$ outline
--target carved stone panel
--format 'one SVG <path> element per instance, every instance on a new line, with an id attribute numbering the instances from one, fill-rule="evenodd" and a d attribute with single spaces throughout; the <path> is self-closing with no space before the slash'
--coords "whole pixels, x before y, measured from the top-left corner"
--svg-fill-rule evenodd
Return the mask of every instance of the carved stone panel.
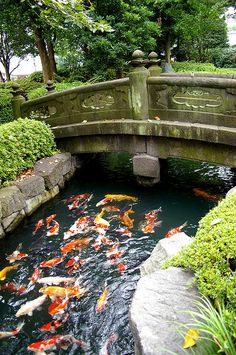
<path id="1" fill-rule="evenodd" d="M 172 102 L 175 104 L 188 108 L 199 110 L 199 109 L 210 108 L 216 108 L 221 106 L 223 102 L 223 98 L 219 95 L 196 89 L 197 90 L 190 89 L 186 89 L 188 90 L 181 91 L 177 91 L 172 97 Z"/>
<path id="2" fill-rule="evenodd" d="M 29 113 L 29 118 L 34 119 L 39 119 L 39 118 L 43 120 L 50 118 L 51 116 L 49 109 L 49 107 L 47 106 L 42 106 L 35 109 L 36 110 L 31 110 Z"/>
<path id="3" fill-rule="evenodd" d="M 88 94 L 87 97 L 84 98 L 81 105 L 83 109 L 90 111 L 97 110 L 106 109 L 110 107 L 114 104 L 115 101 L 113 96 L 101 93 L 97 93 L 93 94 Z"/>

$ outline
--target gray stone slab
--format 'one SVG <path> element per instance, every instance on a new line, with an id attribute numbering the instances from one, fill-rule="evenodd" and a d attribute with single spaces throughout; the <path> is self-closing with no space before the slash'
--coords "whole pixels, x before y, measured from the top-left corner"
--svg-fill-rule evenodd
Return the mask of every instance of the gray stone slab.
<path id="1" fill-rule="evenodd" d="M 34 167 L 34 175 L 38 175 L 43 177 L 44 179 L 46 189 L 50 190 L 56 186 L 61 178 L 63 174 L 64 165 L 63 167 L 63 161 L 58 159 L 54 156 L 48 158 L 44 158 L 37 161 Z"/>
<path id="2" fill-rule="evenodd" d="M 7 217 L 2 220 L 2 224 L 5 232 L 7 233 L 12 231 L 18 226 L 25 216 L 25 212 L 23 208 L 22 210 L 12 213 L 11 215 Z"/>
<path id="3" fill-rule="evenodd" d="M 183 232 L 179 233 L 177 233 L 177 234 L 170 238 L 165 238 L 159 241 L 156 246 L 153 250 L 150 256 L 140 267 L 141 275 L 142 276 L 152 273 L 160 269 L 164 262 L 168 259 L 173 256 L 178 252 L 185 246 L 191 243 L 192 239 Z"/>
<path id="4" fill-rule="evenodd" d="M 156 157 L 151 156 L 146 154 L 138 154 L 140 155 L 135 155 L 133 158 L 133 171 L 134 175 L 148 177 L 157 178 L 155 179 L 160 179 L 160 166 L 159 159 Z"/>
<path id="5" fill-rule="evenodd" d="M 38 209 L 42 203 L 42 195 L 44 194 L 40 194 L 40 195 L 35 196 L 30 199 L 27 199 L 26 202 L 25 212 L 27 216 L 30 215 Z"/>
<path id="6" fill-rule="evenodd" d="M 25 201 L 24 196 L 19 189 L 15 186 L 10 186 L 0 189 L 0 204 L 2 207 L 2 219 L 3 219 L 11 215 L 15 212 L 22 210 L 25 206 Z"/>
<path id="7" fill-rule="evenodd" d="M 2 224 L 0 224 L 0 239 L 4 238 L 5 236 L 5 234 Z"/>
<path id="8" fill-rule="evenodd" d="M 63 168 L 62 173 L 63 175 L 67 174 L 70 170 L 72 165 L 72 162 L 71 153 L 68 152 L 66 153 L 55 154 L 52 158 L 53 158 L 61 162 L 62 162 Z"/>
<path id="9" fill-rule="evenodd" d="M 42 177 L 38 175 L 33 175 L 31 176 L 30 176 L 21 181 L 13 181 L 12 184 L 18 187 L 20 191 L 24 194 L 25 198 L 25 199 L 29 199 L 42 193 L 45 191 L 45 186 L 43 177 Z"/>
<path id="10" fill-rule="evenodd" d="M 165 270 L 160 270 L 141 278 L 138 282 L 129 311 L 130 323 L 131 328 L 135 341 L 136 348 L 135 355 L 165 355 L 171 352 L 174 354 L 186 354 L 182 348 L 183 342 L 183 338 L 179 333 L 180 324 L 189 324 L 191 321 L 191 316 L 185 311 L 196 310 L 193 305 L 193 300 L 200 296 L 194 287 L 188 288 L 193 278 L 193 273 L 186 272 L 179 268 L 172 267 Z"/>
<path id="11" fill-rule="evenodd" d="M 45 191 L 42 195 L 42 204 L 48 201 L 53 198 L 59 193 L 59 189 L 58 185 L 56 186 L 52 189 L 48 191 Z"/>

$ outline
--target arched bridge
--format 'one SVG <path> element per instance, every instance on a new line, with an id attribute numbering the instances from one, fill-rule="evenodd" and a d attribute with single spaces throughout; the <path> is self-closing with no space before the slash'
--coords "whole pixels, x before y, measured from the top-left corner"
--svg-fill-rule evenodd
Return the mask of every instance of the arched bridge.
<path id="1" fill-rule="evenodd" d="M 63 151 L 69 151 L 73 153 L 83 153 L 117 151 L 127 151 L 135 155 L 134 167 L 136 175 L 148 176 L 146 168 L 151 176 L 156 174 L 150 170 L 156 169 L 156 159 L 160 158 L 175 157 L 206 161 L 236 168 L 236 77 L 227 75 L 222 76 L 166 73 L 161 74 L 155 55 L 151 55 L 149 61 L 144 61 L 142 51 L 135 51 L 131 62 L 132 68 L 127 78 L 82 86 L 59 93 L 54 92 L 52 83 L 48 83 L 48 94 L 38 99 L 27 101 L 22 97 L 19 89 L 15 87 L 13 106 L 16 117 L 29 117 L 43 120 L 52 126 L 59 148 Z M 151 159 L 147 167 L 141 172 L 145 156 Z"/>

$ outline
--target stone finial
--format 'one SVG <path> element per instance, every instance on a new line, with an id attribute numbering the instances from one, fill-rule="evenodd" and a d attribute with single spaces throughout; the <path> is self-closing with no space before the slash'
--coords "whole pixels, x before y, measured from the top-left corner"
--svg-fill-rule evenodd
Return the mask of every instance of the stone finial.
<path id="1" fill-rule="evenodd" d="M 46 86 L 46 90 L 48 91 L 47 95 L 48 94 L 55 92 L 55 86 L 52 80 L 48 80 Z"/>
<path id="2" fill-rule="evenodd" d="M 148 57 L 149 59 L 147 65 L 148 68 L 150 73 L 150 76 L 158 76 L 160 75 L 162 70 L 159 65 L 159 64 L 161 61 L 158 57 L 157 53 L 152 51 L 149 55 Z"/>
<path id="3" fill-rule="evenodd" d="M 143 59 L 144 57 L 144 53 L 140 50 L 135 50 L 132 55 L 132 59 L 130 63 L 133 67 L 140 67 L 145 65 L 147 61 Z"/>
<path id="4" fill-rule="evenodd" d="M 15 83 L 12 85 L 12 90 L 11 92 L 14 98 L 18 96 L 23 96 L 22 93 L 23 95 L 23 90 L 21 88 L 19 84 Z"/>
<path id="5" fill-rule="evenodd" d="M 160 63 L 160 59 L 158 59 L 158 56 L 156 52 L 152 51 L 149 55 L 148 57 L 149 59 L 149 65 L 152 65 Z"/>

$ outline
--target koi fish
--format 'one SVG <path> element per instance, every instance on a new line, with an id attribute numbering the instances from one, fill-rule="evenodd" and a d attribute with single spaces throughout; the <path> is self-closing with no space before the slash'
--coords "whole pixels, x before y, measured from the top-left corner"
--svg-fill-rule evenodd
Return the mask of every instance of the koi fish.
<path id="1" fill-rule="evenodd" d="M 20 323 L 19 323 L 16 329 L 12 331 L 1 331 L 0 329 L 0 339 L 8 337 L 15 336 L 20 332 L 24 325 L 24 322 Z"/>
<path id="2" fill-rule="evenodd" d="M 80 208 L 81 204 L 79 202 L 84 199 L 88 201 L 85 202 L 89 202 L 93 195 L 88 193 L 85 194 L 79 195 L 78 195 L 73 198 L 67 200 L 67 202 L 72 202 L 72 204 L 70 205 L 68 205 L 68 209 L 71 210 L 75 209 Z"/>
<path id="3" fill-rule="evenodd" d="M 28 350 L 36 352 L 36 354 L 44 355 L 47 353 L 44 351 L 54 350 L 58 348 L 56 347 L 60 347 L 66 351 L 71 344 L 76 344 L 82 348 L 86 348 L 86 343 L 81 340 L 75 338 L 71 335 L 55 335 L 51 337 L 51 338 L 36 342 L 30 344 L 27 348 Z"/>
<path id="4" fill-rule="evenodd" d="M 40 263 L 40 267 L 42 268 L 43 267 L 51 267 L 56 265 L 64 261 L 64 258 L 62 257 L 58 258 L 54 258 Z"/>
<path id="5" fill-rule="evenodd" d="M 132 232 L 127 228 L 120 228 L 115 231 L 122 233 L 121 234 L 121 236 L 125 236 L 130 237 L 132 236 Z"/>
<path id="6" fill-rule="evenodd" d="M 120 214 L 119 216 L 121 220 L 124 225 L 131 229 L 133 228 L 133 225 L 134 219 L 132 219 L 129 217 L 129 213 L 130 214 L 136 213 L 131 209 L 133 208 L 131 208 L 126 211 Z"/>
<path id="7" fill-rule="evenodd" d="M 64 246 L 60 248 L 61 252 L 64 254 L 70 253 L 72 250 L 79 249 L 84 245 L 88 245 L 90 241 L 93 238 L 86 238 L 82 239 L 72 240 L 72 241 L 68 243 Z"/>
<path id="8" fill-rule="evenodd" d="M 41 271 L 39 268 L 36 268 L 33 273 L 31 277 L 32 278 L 30 278 L 32 283 L 36 282 L 40 275 Z"/>
<path id="9" fill-rule="evenodd" d="M 172 229 L 165 234 L 165 237 L 168 238 L 169 238 L 178 233 L 180 233 L 183 228 L 187 226 L 187 222 L 183 223 L 185 224 L 180 225 L 180 226 L 173 229 Z"/>
<path id="10" fill-rule="evenodd" d="M 208 200 L 217 201 L 220 199 L 219 196 L 210 194 L 202 189 L 200 188 L 193 188 L 193 191 L 196 196 L 202 197 Z"/>
<path id="11" fill-rule="evenodd" d="M 118 251 L 118 249 L 119 243 L 117 243 L 113 245 L 110 249 L 106 251 L 106 255 L 108 259 L 109 257 L 115 259 L 113 258 L 117 258 L 120 257 L 123 253 L 123 251 Z"/>
<path id="12" fill-rule="evenodd" d="M 8 266 L 1 270 L 0 273 L 0 281 L 2 281 L 6 279 L 6 274 L 10 271 L 14 269 L 17 269 L 19 265 L 17 264 L 16 264 L 12 266 Z"/>
<path id="13" fill-rule="evenodd" d="M 99 249 L 102 244 L 109 245 L 113 244 L 113 241 L 108 238 L 107 237 L 103 235 L 100 235 L 96 238 L 95 242 L 91 245 L 93 246 L 95 250 L 99 250 Z"/>
<path id="14" fill-rule="evenodd" d="M 106 341 L 103 346 L 100 350 L 99 353 L 99 355 L 108 355 L 108 347 L 112 345 L 116 340 L 117 342 L 118 336 L 115 332 L 114 334 L 110 335 L 108 339 Z"/>
<path id="15" fill-rule="evenodd" d="M 51 215 L 46 218 L 46 223 L 48 227 L 50 223 L 55 219 L 56 215 L 57 214 L 53 214 Z"/>
<path id="16" fill-rule="evenodd" d="M 61 283 L 68 284 L 74 283 L 75 282 L 75 278 L 71 277 L 67 277 L 53 276 L 49 276 L 51 277 L 46 277 L 38 279 L 37 282 L 40 284 L 53 285 L 57 285 Z"/>
<path id="17" fill-rule="evenodd" d="M 73 270 L 77 270 L 80 269 L 81 265 L 80 261 L 79 263 L 76 261 L 79 261 L 79 256 L 76 256 L 76 257 L 69 260 L 65 266 L 65 268 L 71 268 L 68 271 L 69 274 L 72 273 Z"/>
<path id="18" fill-rule="evenodd" d="M 83 193 L 85 194 L 80 194 L 70 198 L 66 199 L 66 202 L 69 203 L 77 200 L 86 199 L 90 197 L 92 195 L 88 193 Z"/>
<path id="19" fill-rule="evenodd" d="M 17 310 L 16 317 L 17 317 L 28 314 L 26 315 L 32 316 L 34 310 L 35 310 L 41 306 L 46 300 L 47 299 L 47 295 L 43 295 L 31 301 L 29 301 L 22 305 L 18 311 Z"/>
<path id="20" fill-rule="evenodd" d="M 63 314 L 68 304 L 69 300 L 69 298 L 67 297 L 62 299 L 58 297 L 57 297 L 48 308 L 48 313 L 53 316 L 54 315 L 59 314 Z"/>
<path id="21" fill-rule="evenodd" d="M 65 266 L 65 268 L 67 268 L 71 267 L 78 261 L 80 256 L 79 255 L 75 257 L 70 259 Z"/>
<path id="22" fill-rule="evenodd" d="M 106 204 L 107 202 L 116 201 L 130 200 L 135 202 L 138 201 L 138 198 L 126 195 L 118 194 L 107 194 L 104 199 L 103 199 L 96 204 L 96 207 Z"/>
<path id="23" fill-rule="evenodd" d="M 145 219 L 148 219 L 157 218 L 158 211 L 159 212 L 161 212 L 161 207 L 157 208 L 159 209 L 155 209 L 146 214 L 145 215 Z"/>
<path id="24" fill-rule="evenodd" d="M 44 225 L 44 220 L 42 219 L 40 219 L 35 226 L 35 228 L 33 232 L 33 235 L 35 235 L 40 228 Z"/>
<path id="25" fill-rule="evenodd" d="M 13 283 L 7 283 L 0 286 L 1 291 L 2 290 L 4 290 L 15 293 L 19 295 L 24 293 L 28 290 L 27 289 L 26 287 L 17 285 Z"/>
<path id="26" fill-rule="evenodd" d="M 49 230 L 46 235 L 47 236 L 49 236 L 58 235 L 59 231 L 59 227 L 60 227 L 59 223 L 55 221 L 54 226 L 51 228 Z"/>
<path id="27" fill-rule="evenodd" d="M 41 331 L 48 331 L 54 333 L 52 332 L 56 332 L 54 331 L 61 326 L 67 321 L 69 317 L 69 313 L 66 313 L 63 318 L 55 320 L 45 324 L 42 326 L 40 328 Z"/>
<path id="28" fill-rule="evenodd" d="M 126 269 L 126 266 L 121 262 L 117 264 L 118 269 L 121 274 L 123 274 Z"/>
<path id="29" fill-rule="evenodd" d="M 147 233 L 154 233 L 155 231 L 155 227 L 160 226 L 162 223 L 162 221 L 155 222 L 155 219 L 149 219 L 151 220 L 147 220 L 142 227 L 142 232 L 146 234 Z"/>
<path id="30" fill-rule="evenodd" d="M 107 229 L 110 225 L 110 223 L 106 220 L 101 217 L 101 213 L 97 214 L 97 215 L 94 220 L 94 224 L 98 227 L 102 228 L 103 229 Z"/>
<path id="31" fill-rule="evenodd" d="M 76 297 L 79 299 L 84 294 L 85 290 L 84 288 L 79 288 L 78 286 L 70 287 L 49 286 L 48 286 L 45 286 L 39 290 L 39 292 L 49 296 L 50 297 L 58 297 L 62 298 L 69 297 Z"/>
<path id="32" fill-rule="evenodd" d="M 11 254 L 6 257 L 6 260 L 10 261 L 8 262 L 10 263 L 14 263 L 14 262 L 19 260 L 23 258 L 28 256 L 29 255 L 25 253 L 21 253 L 20 251 L 22 244 L 20 244 L 16 250 Z"/>
<path id="33" fill-rule="evenodd" d="M 102 293 L 97 301 L 96 306 L 96 312 L 101 312 L 105 306 L 107 302 L 108 294 L 107 285 L 105 281 L 105 283 L 103 293 Z"/>
<path id="34" fill-rule="evenodd" d="M 88 216 L 85 216 L 78 218 L 75 222 L 69 229 L 68 231 L 64 233 L 64 240 L 65 240 L 77 234 L 84 233 L 86 228 L 88 227 L 88 222 L 90 221 L 90 217 Z"/>

